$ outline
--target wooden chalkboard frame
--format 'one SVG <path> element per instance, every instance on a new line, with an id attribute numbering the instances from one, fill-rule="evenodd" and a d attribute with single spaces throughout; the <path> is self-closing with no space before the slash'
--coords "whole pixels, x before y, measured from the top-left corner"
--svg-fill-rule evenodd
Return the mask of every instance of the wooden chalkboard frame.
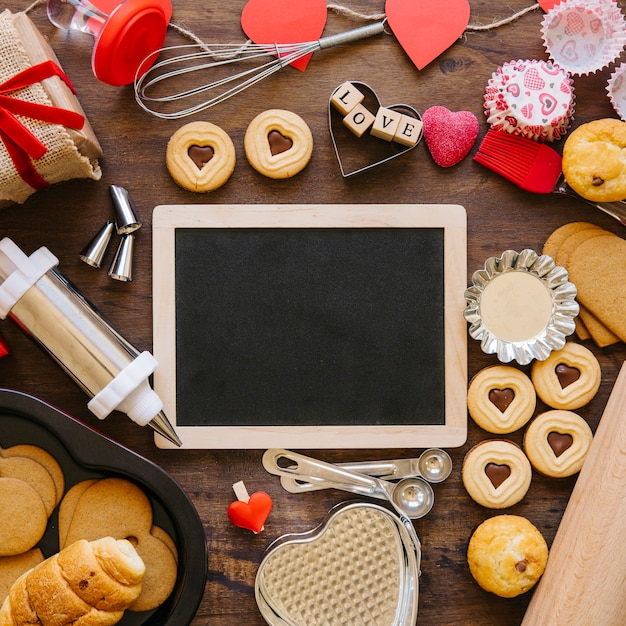
<path id="1" fill-rule="evenodd" d="M 467 328 L 463 316 L 467 266 L 467 230 L 465 208 L 459 205 L 386 204 L 296 205 L 163 205 L 155 207 L 153 215 L 153 352 L 159 364 L 154 374 L 154 388 L 163 401 L 165 413 L 176 429 L 184 448 L 205 449 L 262 449 L 272 447 L 297 449 L 458 447 L 465 444 L 467 433 Z M 445 424 L 412 425 L 384 424 L 371 425 L 294 426 L 184 426 L 177 424 L 176 407 L 176 266 L 175 245 L 176 229 L 253 228 L 432 228 L 443 229 L 444 322 Z M 174 446 L 158 435 L 154 435 L 157 447 L 170 448 Z"/>

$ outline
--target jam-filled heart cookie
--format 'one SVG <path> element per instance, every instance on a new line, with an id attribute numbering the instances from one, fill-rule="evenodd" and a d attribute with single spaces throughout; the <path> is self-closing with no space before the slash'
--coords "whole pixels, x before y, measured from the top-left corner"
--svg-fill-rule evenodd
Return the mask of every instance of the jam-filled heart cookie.
<path id="1" fill-rule="evenodd" d="M 219 127 L 211 123 L 198 121 L 186 124 L 174 133 L 168 143 L 166 151 L 166 165 L 169 172 L 175 182 L 185 189 L 196 192 L 207 192 L 215 190 L 226 183 L 234 171 L 236 160 L 235 147 L 228 134 Z"/>
<path id="2" fill-rule="evenodd" d="M 525 373 L 514 367 L 503 365 L 496 365 L 485 368 L 476 374 L 471 381 L 468 391 L 468 408 L 470 415 L 477 425 L 489 432 L 497 434 L 511 433 L 525 425 L 533 415 L 536 405 L 536 395 L 534 387 L 531 381 Z"/>
<path id="3" fill-rule="evenodd" d="M 512 598 L 524 593 L 533 587 L 544 572 L 549 554 L 546 542 L 540 531 L 525 517 L 513 515 L 498 515 L 485 521 L 476 528 L 469 541 L 467 556 L 470 572 L 478 584 L 484 589 L 501 597 Z"/>
<path id="4" fill-rule="evenodd" d="M 530 462 L 519 446 L 512 442 L 504 440 L 486 440 L 472 447 L 465 457 L 462 469 L 462 477 L 463 483 L 470 497 L 479 504 L 488 508 L 499 509 L 511 506 L 523 499 L 530 486 L 532 475 L 532 470 Z"/>
<path id="5" fill-rule="evenodd" d="M 533 365 L 531 371 L 531 378 L 538 396 L 545 404 L 555 409 L 571 410 L 579 408 L 587 404 L 596 394 L 599 388 L 601 380 L 601 369 L 598 361 L 593 353 L 583 345 L 573 342 L 567 342 L 561 350 L 553 351 L 545 361 L 536 361 Z"/>
<path id="6" fill-rule="evenodd" d="M 303 119 L 293 112 L 277 109 L 270 109 L 260 114 L 252 120 L 246 131 L 244 139 L 244 147 L 246 156 L 251 166 L 260 173 L 270 178 L 279 179 L 289 178 L 300 172 L 309 162 L 312 155 L 313 145 L 313 137 L 309 127 Z"/>
<path id="7" fill-rule="evenodd" d="M 574 412 L 562 410 L 550 410 L 536 417 L 527 428 L 524 438 L 524 449 L 533 467 L 542 474 L 552 477 L 568 477 L 580 471 L 593 438 L 592 432 L 588 424 L 584 419 Z"/>

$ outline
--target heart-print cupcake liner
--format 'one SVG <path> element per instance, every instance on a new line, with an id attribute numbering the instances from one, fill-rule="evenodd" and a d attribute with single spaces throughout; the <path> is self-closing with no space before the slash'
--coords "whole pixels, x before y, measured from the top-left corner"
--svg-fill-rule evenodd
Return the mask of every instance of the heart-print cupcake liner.
<path id="1" fill-rule="evenodd" d="M 626 65 L 620 63 L 614 70 L 609 79 L 607 85 L 607 91 L 611 104 L 621 119 L 626 121 Z"/>
<path id="2" fill-rule="evenodd" d="M 572 79 L 566 71 L 551 62 L 540 60 L 517 60 L 503 64 L 494 72 L 485 89 L 484 106 L 487 121 L 493 129 L 523 136 L 539 141 L 552 141 L 560 139 L 567 131 L 574 113 L 574 88 Z"/>
<path id="3" fill-rule="evenodd" d="M 626 43 L 626 24 L 623 15 L 615 0 L 563 0 L 544 15 L 541 29 L 544 46 L 552 61 L 573 75 L 585 75 L 603 69 L 616 60 Z"/>

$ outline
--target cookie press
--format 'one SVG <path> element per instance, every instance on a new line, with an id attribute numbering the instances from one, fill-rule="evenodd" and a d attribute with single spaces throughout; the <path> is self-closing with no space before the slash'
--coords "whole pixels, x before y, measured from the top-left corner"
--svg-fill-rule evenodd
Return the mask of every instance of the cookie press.
<path id="1" fill-rule="evenodd" d="M 122 86 L 133 82 L 140 67 L 145 71 L 151 64 L 144 61 L 147 57 L 155 59 L 154 53 L 163 45 L 172 13 L 172 8 L 169 0 L 78 0 L 48 0 L 47 5 L 48 19 L 58 28 L 66 30 L 77 30 L 93 36 L 92 67 L 94 75 L 102 82 L 115 86 Z"/>
<path id="2" fill-rule="evenodd" d="M 148 425 L 175 445 L 180 446 L 181 442 L 164 413 L 161 399 L 150 387 L 148 379 L 157 367 L 157 361 L 148 351 L 139 352 L 105 321 L 95 309 L 55 267 L 59 260 L 44 246 L 28 256 L 8 237 L 0 241 L 0 319 L 12 318 L 24 332 L 42 346 L 66 372 L 91 398 L 87 406 L 99 419 L 105 419 L 114 409 L 123 412 L 141 426 Z"/>

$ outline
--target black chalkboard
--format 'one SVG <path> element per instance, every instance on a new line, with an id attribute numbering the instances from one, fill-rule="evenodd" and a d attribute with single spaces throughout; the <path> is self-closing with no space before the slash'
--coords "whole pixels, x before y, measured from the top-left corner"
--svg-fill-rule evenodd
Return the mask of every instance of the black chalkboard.
<path id="1" fill-rule="evenodd" d="M 447 342 L 452 341 L 446 322 L 446 226 L 380 226 L 264 227 L 215 223 L 208 226 L 184 223 L 171 229 L 171 269 L 165 274 L 174 284 L 156 286 L 164 273 L 155 266 L 155 293 L 167 293 L 173 326 L 172 346 L 176 364 L 167 375 L 175 377 L 175 425 L 181 431 L 213 430 L 217 436 L 233 429 L 320 430 L 339 427 L 409 429 L 424 427 L 446 430 L 450 421 L 446 377 Z M 155 354 L 162 365 L 157 344 L 162 321 L 155 324 Z M 163 252 L 155 238 L 154 257 Z M 155 317 L 162 307 L 155 296 Z"/>

